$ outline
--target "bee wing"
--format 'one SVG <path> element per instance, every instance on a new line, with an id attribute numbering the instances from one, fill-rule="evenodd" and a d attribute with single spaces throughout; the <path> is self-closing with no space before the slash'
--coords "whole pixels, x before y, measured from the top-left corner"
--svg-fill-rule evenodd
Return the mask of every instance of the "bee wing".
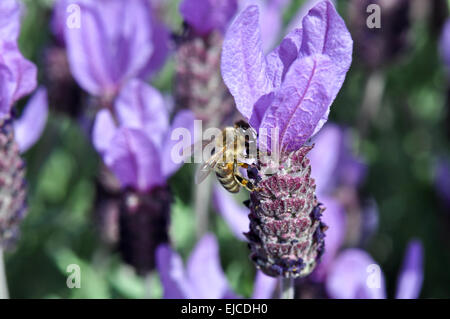
<path id="1" fill-rule="evenodd" d="M 186 159 L 191 158 L 191 157 L 196 155 L 196 152 L 202 154 L 203 150 L 206 146 L 212 142 L 212 140 L 201 140 L 183 149 L 183 153 L 181 154 L 187 154 L 186 157 Z"/>
<path id="2" fill-rule="evenodd" d="M 215 153 L 198 168 L 195 175 L 195 184 L 199 184 L 205 180 L 208 176 L 215 168 L 218 162 L 221 158 L 225 149 L 224 147 L 223 149 L 218 152 Z"/>

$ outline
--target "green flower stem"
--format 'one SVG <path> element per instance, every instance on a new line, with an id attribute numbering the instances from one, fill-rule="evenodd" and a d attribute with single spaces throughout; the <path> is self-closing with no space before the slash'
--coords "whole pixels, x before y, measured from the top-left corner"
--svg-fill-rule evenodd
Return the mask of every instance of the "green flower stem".
<path id="1" fill-rule="evenodd" d="M 294 299 L 294 279 L 292 278 L 287 278 L 281 277 L 280 280 L 280 299 Z"/>

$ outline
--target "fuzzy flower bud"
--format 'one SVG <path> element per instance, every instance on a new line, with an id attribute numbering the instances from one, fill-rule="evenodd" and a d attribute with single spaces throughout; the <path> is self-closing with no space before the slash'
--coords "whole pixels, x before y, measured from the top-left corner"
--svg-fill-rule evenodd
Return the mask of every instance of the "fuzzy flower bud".
<path id="1" fill-rule="evenodd" d="M 275 174 L 264 174 L 265 169 L 271 166 L 270 162 L 262 164 L 261 177 L 257 190 L 251 194 L 250 209 L 250 231 L 246 235 L 250 242 L 251 258 L 264 273 L 271 276 L 281 276 L 289 278 L 303 277 L 309 275 L 315 267 L 323 252 L 326 226 L 321 222 L 321 216 L 324 208 L 317 200 L 315 194 L 315 181 L 311 177 L 311 166 L 306 155 L 313 147 L 306 146 L 283 156 L 279 167 Z"/>
<path id="2" fill-rule="evenodd" d="M 0 247 L 9 247 L 14 244 L 18 234 L 19 223 L 23 219 L 26 212 L 26 184 L 24 179 L 25 175 L 25 166 L 23 160 L 21 159 L 18 145 L 14 139 L 14 131 L 11 116 L 0 121 Z"/>
<path id="3" fill-rule="evenodd" d="M 220 72 L 220 54 L 222 45 L 223 37 L 219 32 L 215 32 L 206 37 L 202 37 L 194 36 L 187 39 L 182 39 L 177 47 L 176 58 L 176 98 L 177 104 L 193 111 L 197 119 L 203 120 L 212 125 L 217 125 L 222 123 L 211 123 L 212 120 L 217 119 L 223 120 L 234 111 L 234 103 L 232 97 L 223 82 Z"/>

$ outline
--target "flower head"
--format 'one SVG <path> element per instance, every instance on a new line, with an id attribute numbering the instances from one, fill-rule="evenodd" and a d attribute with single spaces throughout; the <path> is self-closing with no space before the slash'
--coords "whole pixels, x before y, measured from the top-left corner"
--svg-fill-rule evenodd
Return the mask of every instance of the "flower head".
<path id="1" fill-rule="evenodd" d="M 64 3 L 56 6 L 54 29 L 57 33 L 63 31 L 65 44 L 67 48 L 71 72 L 80 86 L 94 96 L 114 96 L 126 81 L 134 77 L 146 78 L 158 69 L 162 64 L 168 52 L 169 32 L 156 18 L 148 1 L 144 0 L 127 1 L 123 0 L 84 0 L 80 1 L 68 0 L 59 0 Z M 68 21 L 75 14 L 79 14 L 79 25 L 67 25 Z M 79 9 L 71 13 L 66 11 L 71 4 L 76 4 Z"/>

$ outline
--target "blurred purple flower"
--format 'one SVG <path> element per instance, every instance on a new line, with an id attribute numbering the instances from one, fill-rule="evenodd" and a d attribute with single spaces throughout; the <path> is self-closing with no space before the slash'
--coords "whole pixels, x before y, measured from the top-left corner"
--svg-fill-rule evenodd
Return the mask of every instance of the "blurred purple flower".
<path id="1" fill-rule="evenodd" d="M 443 28 L 440 43 L 440 53 L 443 61 L 448 71 L 449 69 L 450 71 L 450 19 L 448 19 L 445 24 Z"/>
<path id="2" fill-rule="evenodd" d="M 339 185 L 346 185 L 356 187 L 361 183 L 365 176 L 367 167 L 363 160 L 354 155 L 350 145 L 352 141 L 349 131 L 331 123 L 325 126 L 320 133 L 315 136 L 313 140 L 315 146 L 308 155 L 311 161 L 312 169 L 312 176 L 316 181 L 318 198 L 321 194 L 329 194 Z"/>
<path id="3" fill-rule="evenodd" d="M 438 193 L 441 198 L 446 206 L 450 208 L 450 163 L 442 159 L 437 162 L 435 170 L 435 186 Z"/>
<path id="4" fill-rule="evenodd" d="M 260 19 L 259 24 L 261 27 L 261 35 L 263 50 L 265 52 L 267 52 L 274 47 L 279 39 L 283 24 L 283 11 L 290 1 L 281 0 L 244 0 L 239 2 L 239 7 L 243 9 L 251 5 L 256 5 L 259 7 L 260 15 Z"/>
<path id="5" fill-rule="evenodd" d="M 105 109 L 98 112 L 93 129 L 93 143 L 97 150 L 103 157 L 105 164 L 113 171 L 123 187 L 131 186 L 137 190 L 146 191 L 155 186 L 165 184 L 166 179 L 180 167 L 181 163 L 176 163 L 172 160 L 171 153 L 173 147 L 177 141 L 171 139 L 171 132 L 177 128 L 187 128 L 192 134 L 194 122 L 194 115 L 189 111 L 181 111 L 176 114 L 171 124 L 169 124 L 169 115 L 167 106 L 161 93 L 149 85 L 136 79 L 127 83 L 119 94 L 113 110 L 117 120 L 117 125 L 111 112 Z"/>
<path id="6" fill-rule="evenodd" d="M 213 202 L 218 213 L 220 213 L 228 225 L 235 236 L 239 239 L 245 241 L 246 239 L 243 233 L 247 233 L 249 230 L 249 224 L 248 215 L 250 212 L 249 208 L 248 208 L 243 205 L 238 203 L 229 192 L 225 190 L 222 186 L 216 183 L 214 187 L 213 196 Z"/>
<path id="7" fill-rule="evenodd" d="M 265 57 L 262 48 L 261 30 L 259 24 L 259 11 L 257 6 L 250 6 L 240 13 L 227 31 L 222 52 L 222 75 L 225 83 L 234 97 L 238 109 L 255 129 L 265 128 L 270 136 L 270 129 L 279 128 L 279 144 L 285 152 L 299 149 L 326 122 L 331 105 L 342 85 L 351 63 L 353 42 L 344 22 L 330 1 L 323 1 L 315 6 L 303 19 L 302 26 L 288 34 L 274 51 Z M 270 138 L 267 145 L 262 145 L 270 149 Z"/>
<path id="8" fill-rule="evenodd" d="M 180 5 L 180 12 L 186 22 L 200 35 L 205 35 L 215 30 L 217 30 L 224 33 L 229 22 L 236 12 L 237 8 L 237 0 L 184 0 Z"/>
<path id="9" fill-rule="evenodd" d="M 347 219 L 344 208 L 342 206 L 338 201 L 330 197 L 321 197 L 320 201 L 327 207 L 323 213 L 322 220 L 328 227 L 325 240 L 326 248 L 324 253 L 322 256 L 321 261 L 312 275 L 315 280 L 319 281 L 323 281 L 333 262 L 344 242 L 347 228 Z"/>
<path id="10" fill-rule="evenodd" d="M 423 281 L 423 248 L 421 242 L 417 240 L 412 240 L 408 245 L 401 270 L 397 279 L 396 299 L 415 299 L 419 297 Z"/>
<path id="11" fill-rule="evenodd" d="M 347 249 L 340 254 L 335 261 L 327 277 L 326 285 L 327 291 L 330 297 L 340 299 L 375 299 L 386 298 L 385 283 L 384 277 L 382 271 L 369 254 L 362 250 L 358 249 Z M 423 280 L 423 269 L 422 265 L 423 253 L 423 249 L 420 241 L 411 241 L 408 246 L 406 256 L 404 260 L 403 266 L 398 277 L 396 298 L 405 299 L 409 299 L 418 298 Z"/>
<path id="12" fill-rule="evenodd" d="M 36 83 L 37 70 L 35 65 L 31 62 L 24 58 L 19 50 L 17 41 L 20 30 L 20 25 L 21 5 L 15 0 L 2 0 L 0 3 L 0 120 L 10 113 L 11 108 L 16 101 L 32 92 L 36 88 L 37 82 Z"/>
<path id="13" fill-rule="evenodd" d="M 123 0 L 78 0 L 60 0 L 55 7 L 54 17 L 52 28 L 56 36 L 63 33 L 68 52 L 68 57 L 72 73 L 79 85 L 93 95 L 111 97 L 118 93 L 121 87 L 127 80 L 137 77 L 144 79 L 153 73 L 162 65 L 168 52 L 169 32 L 156 18 L 148 1 L 144 0 L 127 1 Z M 74 2 L 80 9 L 80 25 L 67 26 L 69 21 L 76 12 L 72 11 L 66 12 Z"/>
<path id="14" fill-rule="evenodd" d="M 14 125 L 15 139 L 18 144 L 20 152 L 23 153 L 36 143 L 44 130 L 48 114 L 48 109 L 47 90 L 41 86 L 30 99 L 24 109 L 21 117 L 14 121 Z"/>
<path id="15" fill-rule="evenodd" d="M 185 268 L 181 257 L 167 244 L 161 245 L 157 250 L 157 267 L 159 271 L 164 291 L 164 298 L 171 299 L 189 299 L 193 298 L 206 299 L 239 298 L 231 289 L 220 264 L 219 248 L 216 238 L 211 234 L 206 234 L 197 244 L 189 258 Z M 270 298 L 274 290 L 276 283 L 274 279 L 258 273 L 256 279 L 253 298 Z"/>

